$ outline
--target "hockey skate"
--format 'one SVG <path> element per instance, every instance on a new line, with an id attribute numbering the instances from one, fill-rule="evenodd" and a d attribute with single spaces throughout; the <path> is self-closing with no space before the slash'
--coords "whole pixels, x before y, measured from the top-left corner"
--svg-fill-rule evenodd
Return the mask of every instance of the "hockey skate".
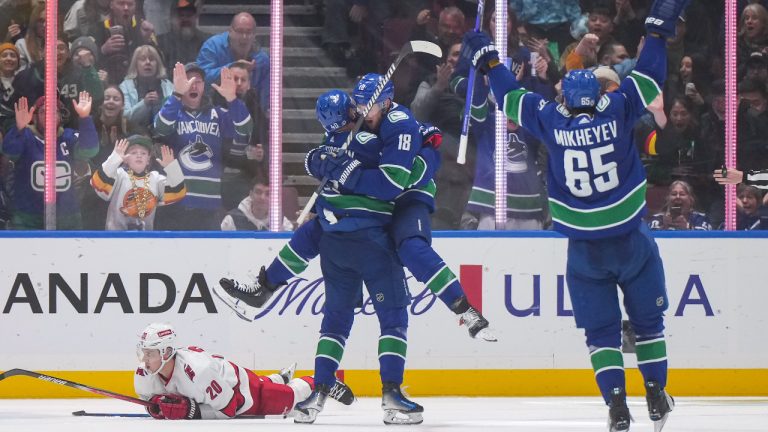
<path id="1" fill-rule="evenodd" d="M 214 286 L 214 294 L 218 297 L 238 315 L 245 320 L 251 322 L 259 311 L 257 309 L 262 307 L 274 293 L 277 290 L 285 284 L 274 285 L 268 282 L 266 275 L 266 268 L 262 266 L 256 281 L 250 284 L 237 281 L 233 279 L 223 278 L 219 281 L 220 286 Z"/>
<path id="2" fill-rule="evenodd" d="M 423 420 L 422 412 L 424 411 L 422 406 L 406 398 L 403 394 L 398 384 L 390 382 L 383 383 L 382 398 L 382 408 L 385 412 L 383 420 L 385 424 L 390 425 L 421 424 Z"/>
<path id="3" fill-rule="evenodd" d="M 615 432 L 628 431 L 630 427 L 631 417 L 626 401 L 626 394 L 624 389 L 617 387 L 612 390 L 611 395 L 611 401 L 609 405 L 609 411 L 608 428 L 609 432 Z"/>
<path id="4" fill-rule="evenodd" d="M 307 399 L 297 404 L 294 408 L 294 423 L 301 423 L 310 424 L 314 422 L 319 412 L 322 411 L 330 390 L 328 386 L 323 384 L 315 385 L 315 388 Z"/>
<path id="5" fill-rule="evenodd" d="M 328 393 L 329 397 L 345 405 L 351 405 L 356 399 L 353 392 L 349 386 L 341 381 L 337 380 L 335 384 L 331 387 Z"/>
<path id="6" fill-rule="evenodd" d="M 650 418 L 654 424 L 654 432 L 661 432 L 667 420 L 669 414 L 674 408 L 674 400 L 665 390 L 661 388 L 657 382 L 653 381 L 649 381 L 645 383 L 646 391 L 646 399 Z"/>
<path id="7" fill-rule="evenodd" d="M 491 342 L 496 342 L 497 338 L 489 328 L 489 323 L 482 315 L 479 311 L 470 305 L 466 297 L 463 296 L 451 306 L 451 310 L 460 316 L 461 323 L 467 327 L 469 334 L 472 338 L 476 338 Z"/>

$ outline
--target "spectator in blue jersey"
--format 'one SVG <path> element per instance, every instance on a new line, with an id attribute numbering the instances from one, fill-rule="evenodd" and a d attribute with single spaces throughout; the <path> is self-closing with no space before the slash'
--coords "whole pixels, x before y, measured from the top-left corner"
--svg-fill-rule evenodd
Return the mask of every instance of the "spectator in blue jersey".
<path id="1" fill-rule="evenodd" d="M 144 45 L 137 48 L 134 52 L 124 80 L 119 86 L 125 97 L 124 116 L 130 121 L 138 125 L 149 128 L 165 99 L 173 94 L 173 83 L 167 79 L 167 73 L 158 50 L 153 45 Z"/>
<path id="2" fill-rule="evenodd" d="M 648 224 L 650 229 L 655 230 L 711 230 L 707 215 L 696 210 L 697 201 L 693 189 L 689 183 L 681 180 L 676 180 L 671 184 L 661 212 L 652 216 Z"/>
<path id="3" fill-rule="evenodd" d="M 236 86 L 231 70 L 226 67 L 220 69 L 221 84 L 212 84 L 213 89 L 224 98 L 224 105 L 211 105 L 204 97 L 204 71 L 195 64 L 184 65 L 177 63 L 173 72 L 174 93 L 166 101 L 155 119 L 155 133 L 169 143 L 181 165 L 186 181 L 188 192 L 186 197 L 177 205 L 165 208 L 158 215 L 158 228 L 190 230 L 219 230 L 222 210 L 221 183 L 223 168 L 223 143 L 230 139 L 239 142 L 247 142 L 252 132 L 252 121 L 246 107 L 236 94 Z M 165 220 L 161 225 L 161 215 Z"/>
<path id="4" fill-rule="evenodd" d="M 507 192 L 506 196 L 507 216 L 506 221 L 500 227 L 495 220 L 495 166 L 494 161 L 495 141 L 487 140 L 478 142 L 477 167 L 472 191 L 462 221 L 464 228 L 483 230 L 541 230 L 544 226 L 546 197 L 538 159 L 541 143 L 527 132 L 512 121 L 507 121 L 507 147 L 504 168 L 507 178 Z"/>
<path id="5" fill-rule="evenodd" d="M 204 72 L 205 82 L 210 84 L 218 79 L 221 69 L 230 66 L 235 62 L 242 60 L 246 62 L 251 75 L 251 87 L 257 92 L 260 105 L 264 111 L 269 105 L 269 59 L 268 54 L 257 46 L 255 38 L 256 32 L 256 22 L 251 14 L 243 12 L 234 16 L 228 31 L 210 37 L 203 45 L 197 58 L 197 63 Z"/>
<path id="6" fill-rule="evenodd" d="M 623 80 L 618 90 L 601 96 L 599 83 L 591 71 L 580 69 L 570 71 L 562 80 L 563 103 L 548 101 L 540 95 L 526 90 L 500 61 L 498 53 L 486 34 L 469 32 L 463 39 L 473 66 L 488 76 L 493 94 L 502 102 L 505 115 L 543 142 L 548 152 L 548 188 L 550 212 L 555 230 L 568 237 L 566 278 L 576 325 L 584 331 L 596 382 L 608 410 L 609 432 L 629 431 L 631 418 L 626 399 L 626 381 L 621 343 L 622 335 L 622 313 L 618 290 L 623 292 L 623 304 L 636 335 L 637 363 L 645 385 L 648 413 L 656 432 L 660 432 L 674 407 L 674 401 L 665 390 L 667 383 L 667 356 L 664 332 L 664 313 L 669 305 L 662 262 L 657 245 L 642 217 L 645 213 L 646 177 L 634 144 L 633 129 L 650 104 L 658 97 L 666 76 L 666 40 L 675 35 L 676 22 L 689 0 L 655 0 L 645 21 L 648 35 L 634 71 Z"/>
<path id="7" fill-rule="evenodd" d="M 14 187 L 14 206 L 13 225 L 15 229 L 26 230 L 45 229 L 43 190 L 45 147 L 44 137 L 45 131 L 45 97 L 40 97 L 30 109 L 27 98 L 23 97 L 15 104 L 16 124 L 6 135 L 2 144 L 2 152 L 15 162 Z M 86 92 L 81 92 L 77 103 L 72 104 L 80 122 L 79 130 L 58 127 L 56 151 L 56 199 L 57 229 L 64 230 L 80 229 L 82 225 L 79 204 L 75 195 L 74 186 L 73 164 L 76 159 L 87 159 L 95 155 L 98 150 L 98 138 L 90 113 L 92 102 L 90 95 Z M 59 111 L 64 107 L 58 100 Z M 59 114 L 57 127 L 62 123 Z"/>
<path id="8" fill-rule="evenodd" d="M 257 178 L 252 182 L 252 186 L 248 196 L 243 199 L 235 209 L 230 210 L 221 222 L 221 231 L 238 231 L 242 230 L 253 231 L 266 231 L 270 229 L 269 206 L 270 191 L 268 182 Z M 281 226 L 281 230 L 286 231 L 291 231 L 294 229 L 293 225 L 287 217 L 283 216 L 283 220 Z"/>

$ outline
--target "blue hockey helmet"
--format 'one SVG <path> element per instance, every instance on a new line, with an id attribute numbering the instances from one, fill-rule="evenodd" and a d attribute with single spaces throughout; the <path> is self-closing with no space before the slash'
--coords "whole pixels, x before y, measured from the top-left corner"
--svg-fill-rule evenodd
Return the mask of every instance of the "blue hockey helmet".
<path id="1" fill-rule="evenodd" d="M 316 117 L 323 127 L 328 132 L 333 132 L 343 127 L 353 119 L 350 114 L 350 109 L 354 109 L 355 105 L 353 101 L 346 92 L 337 89 L 333 89 L 320 95 L 316 103 Z"/>
<path id="2" fill-rule="evenodd" d="M 357 104 L 363 106 L 367 105 L 373 94 L 376 88 L 383 79 L 382 75 L 373 73 L 369 73 L 362 77 L 355 87 L 352 96 Z M 385 100 L 394 98 L 394 86 L 391 80 L 384 85 L 383 89 L 377 98 L 375 102 L 384 102 Z"/>
<path id="3" fill-rule="evenodd" d="M 569 108 L 585 108 L 594 107 L 598 98 L 600 89 L 600 85 L 596 77 L 592 71 L 583 69 L 575 69 L 568 72 L 562 80 L 562 92 L 566 103 Z"/>

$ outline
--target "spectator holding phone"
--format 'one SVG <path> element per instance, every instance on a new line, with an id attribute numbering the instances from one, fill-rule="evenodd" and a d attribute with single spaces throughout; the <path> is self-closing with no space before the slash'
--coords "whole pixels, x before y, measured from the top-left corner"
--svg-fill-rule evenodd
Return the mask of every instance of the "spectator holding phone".
<path id="1" fill-rule="evenodd" d="M 706 214 L 699 212 L 695 210 L 696 200 L 695 196 L 691 187 L 687 182 L 680 180 L 676 180 L 670 185 L 668 194 L 661 212 L 653 215 L 648 224 L 651 230 L 712 230 Z"/>
<path id="2" fill-rule="evenodd" d="M 133 51 L 139 46 L 148 44 L 156 46 L 157 42 L 154 33 L 154 27 L 150 22 L 136 17 L 136 0 L 110 0 L 110 15 L 105 19 L 95 35 L 96 43 L 100 48 L 101 53 L 99 57 L 101 68 L 108 72 L 108 83 L 113 84 L 120 84 L 125 78 Z"/>

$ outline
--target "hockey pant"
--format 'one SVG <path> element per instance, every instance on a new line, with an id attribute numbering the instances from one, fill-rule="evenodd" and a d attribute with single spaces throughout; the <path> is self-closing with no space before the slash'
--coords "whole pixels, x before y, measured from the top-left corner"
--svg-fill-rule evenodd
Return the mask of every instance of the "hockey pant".
<path id="1" fill-rule="evenodd" d="M 335 372 L 339 367 L 354 318 L 354 309 L 362 303 L 362 286 L 364 281 L 380 325 L 380 333 L 378 355 L 382 382 L 402 383 L 406 356 L 408 317 L 407 306 L 411 301 L 402 267 L 397 258 L 391 239 L 380 226 L 351 232 L 324 232 L 320 240 L 321 267 L 325 283 L 326 296 L 320 333 L 315 360 L 315 383 L 331 386 L 335 383 Z"/>
<path id="2" fill-rule="evenodd" d="M 431 246 L 431 222 L 428 205 L 418 201 L 413 201 L 403 204 L 399 203 L 395 206 L 391 228 L 392 236 L 395 242 L 399 258 L 412 274 L 416 280 L 425 284 L 431 292 L 450 308 L 460 297 L 464 296 L 464 292 L 456 276 Z"/>
<path id="3" fill-rule="evenodd" d="M 653 380 L 666 387 L 667 371 L 666 343 L 663 332 L 664 328 L 663 315 L 668 306 L 663 267 L 658 248 L 647 227 L 642 225 L 637 229 L 624 235 L 598 240 L 570 240 L 568 246 L 568 258 L 566 278 L 577 327 L 584 329 L 596 380 L 604 399 L 608 404 L 611 389 L 618 387 L 625 388 L 624 366 L 621 345 L 622 315 L 619 302 L 617 286 L 622 290 L 624 307 L 631 325 L 637 336 L 636 351 L 639 368 L 645 381 Z"/>

